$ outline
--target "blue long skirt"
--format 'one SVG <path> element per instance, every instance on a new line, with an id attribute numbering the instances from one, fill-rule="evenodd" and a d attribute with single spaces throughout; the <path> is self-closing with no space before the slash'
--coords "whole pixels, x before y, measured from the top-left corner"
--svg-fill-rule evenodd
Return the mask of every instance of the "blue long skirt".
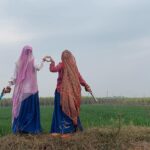
<path id="1" fill-rule="evenodd" d="M 60 134 L 72 133 L 76 132 L 78 130 L 83 131 L 82 125 L 81 124 L 80 119 L 78 116 L 78 121 L 77 125 L 74 125 L 72 120 L 63 112 L 60 104 L 60 94 L 56 89 L 55 93 L 54 108 L 53 116 L 52 120 L 51 129 L 50 133 L 62 133 Z"/>
<path id="2" fill-rule="evenodd" d="M 38 91 L 37 93 L 30 96 L 21 103 L 21 107 L 20 110 L 19 115 L 18 117 L 14 119 L 13 123 L 12 128 L 13 133 L 27 133 L 36 134 L 41 132 L 40 115 L 39 100 Z"/>

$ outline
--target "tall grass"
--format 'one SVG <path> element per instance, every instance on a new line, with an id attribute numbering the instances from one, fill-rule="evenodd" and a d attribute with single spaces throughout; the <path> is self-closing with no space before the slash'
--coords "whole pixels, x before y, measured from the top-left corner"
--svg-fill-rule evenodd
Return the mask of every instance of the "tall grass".
<path id="1" fill-rule="evenodd" d="M 97 98 L 98 100 L 97 104 L 104 104 L 119 105 L 150 105 L 150 99 L 149 97 L 145 98 L 141 97 L 135 98 L 119 97 L 105 97 L 103 98 Z M 41 98 L 40 99 L 40 105 L 45 106 L 49 105 L 53 106 L 54 102 L 54 98 L 52 97 L 48 98 L 50 97 L 43 97 Z M 95 102 L 92 97 L 82 97 L 81 102 L 81 104 L 91 104 L 95 103 Z M 12 103 L 10 99 L 5 99 L 0 101 L 0 107 L 6 107 L 11 106 L 11 102 Z"/>
<path id="2" fill-rule="evenodd" d="M 101 105 L 82 105 L 81 107 L 80 118 L 84 128 L 98 127 L 115 126 L 118 121 L 118 118 L 120 118 L 122 126 L 123 125 L 146 126 L 150 126 L 150 106 L 139 106 L 119 105 L 114 105 L 105 104 Z M 11 107 L 1 107 L 0 110 L 0 136 L 5 135 L 11 133 Z M 41 122 L 43 130 L 43 132 L 49 132 L 51 124 L 53 110 L 53 106 L 41 106 Z"/>

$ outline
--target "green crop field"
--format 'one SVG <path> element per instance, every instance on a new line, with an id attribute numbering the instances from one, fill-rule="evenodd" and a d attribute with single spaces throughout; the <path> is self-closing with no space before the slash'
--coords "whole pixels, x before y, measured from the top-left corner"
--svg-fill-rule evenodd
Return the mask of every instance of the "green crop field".
<path id="1" fill-rule="evenodd" d="M 81 105 L 81 111 L 80 116 L 83 126 L 85 129 L 89 128 L 98 127 L 117 126 L 119 121 L 120 122 L 122 126 L 130 125 L 139 126 L 145 126 L 149 127 L 150 125 L 150 106 L 137 106 L 131 105 L 133 106 L 127 105 L 116 105 L 104 104 L 92 105 L 86 104 L 88 105 L 83 104 L 85 105 Z M 0 107 L 0 136 L 3 136 L 8 134 L 11 133 L 11 107 Z M 44 134 L 49 132 L 51 123 L 53 108 L 52 106 L 41 106 L 41 122 Z"/>

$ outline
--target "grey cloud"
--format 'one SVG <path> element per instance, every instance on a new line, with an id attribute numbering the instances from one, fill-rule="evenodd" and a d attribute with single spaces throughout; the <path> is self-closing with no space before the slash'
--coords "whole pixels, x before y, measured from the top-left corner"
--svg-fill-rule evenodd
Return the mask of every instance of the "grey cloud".
<path id="1" fill-rule="evenodd" d="M 37 0 L 15 0 L 11 1 L 7 0 L 2 0 L 0 5 L 4 7 L 0 10 L 1 23 L 16 27 L 18 32 L 23 35 L 31 33 L 31 38 L 28 39 L 30 40 L 20 41 L 7 46 L 0 43 L 0 52 L 9 51 L 13 50 L 15 52 L 9 62 L 8 67 L 12 61 L 16 59 L 19 53 L 20 47 L 26 43 L 31 43 L 35 50 L 35 55 L 39 58 L 45 54 L 50 54 L 59 61 L 61 52 L 65 48 L 71 49 L 76 55 L 80 70 L 91 85 L 98 96 L 105 96 L 107 88 L 108 88 L 111 95 L 118 95 L 120 94 L 128 96 L 139 96 L 144 93 L 149 96 L 148 89 L 150 88 L 148 84 L 150 72 L 148 68 L 150 51 L 150 28 L 149 30 L 150 22 L 149 16 L 150 12 L 150 0 L 107 0 L 103 1 L 95 0 L 43 0 L 45 1 Z M 39 87 L 42 91 L 42 86 L 45 84 L 48 89 L 47 81 L 43 83 L 40 79 L 44 77 L 44 78 L 53 83 L 52 88 L 55 88 L 54 81 L 50 81 L 48 74 L 48 69 L 45 67 L 43 73 L 40 73 L 39 80 Z M 1 62 L 4 62 L 5 52 L 1 57 Z M 47 95 L 43 90 L 41 95 Z M 11 73 L 7 69 L 6 73 Z M 4 77 L 5 73 L 2 74 Z"/>

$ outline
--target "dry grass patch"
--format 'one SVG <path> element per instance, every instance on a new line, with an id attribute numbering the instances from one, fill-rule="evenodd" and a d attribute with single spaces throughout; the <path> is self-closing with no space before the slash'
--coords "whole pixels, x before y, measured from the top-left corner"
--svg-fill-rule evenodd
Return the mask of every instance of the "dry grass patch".
<path id="1" fill-rule="evenodd" d="M 8 135 L 0 138 L 0 150 L 64 150 L 116 150 L 149 150 L 150 148 L 150 128 L 127 126 L 129 127 L 117 128 L 97 128 L 89 129 L 85 131 L 82 133 L 78 133 L 74 135 L 69 139 L 54 138 L 49 135 L 51 134 L 30 135 Z"/>

